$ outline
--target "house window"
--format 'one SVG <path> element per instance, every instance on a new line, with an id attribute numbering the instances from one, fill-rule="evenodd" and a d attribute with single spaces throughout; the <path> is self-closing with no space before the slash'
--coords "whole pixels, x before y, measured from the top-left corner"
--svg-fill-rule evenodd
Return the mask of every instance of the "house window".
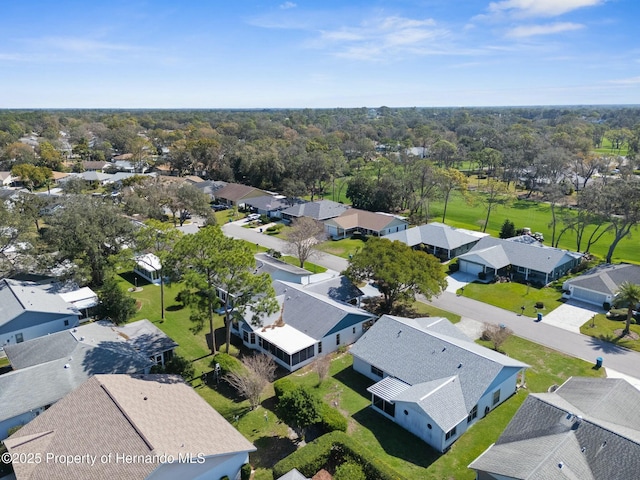
<path id="1" fill-rule="evenodd" d="M 522 274 L 526 273 L 527 269 L 524 267 L 522 267 L 518 266 L 517 268 L 517 272 L 520 273 L 524 273 Z"/>
<path id="2" fill-rule="evenodd" d="M 318 342 L 318 354 L 322 353 L 322 342 Z"/>
<path id="3" fill-rule="evenodd" d="M 355 334 L 356 332 L 356 327 L 354 326 L 352 330 L 352 333 Z"/>
<path id="4" fill-rule="evenodd" d="M 497 390 L 493 395 L 493 406 L 494 406 L 499 403 L 500 399 L 500 390 Z"/>
<path id="5" fill-rule="evenodd" d="M 476 404 L 471 411 L 468 416 L 467 421 L 469 424 L 473 419 L 477 418 L 478 412 L 478 408 L 477 404 Z"/>
<path id="6" fill-rule="evenodd" d="M 15 335 L 16 339 L 16 343 L 22 343 L 24 341 L 22 333 L 18 333 Z"/>
<path id="7" fill-rule="evenodd" d="M 373 325 L 374 321 L 373 320 L 369 320 L 362 323 L 362 329 L 363 333 L 365 332 Z"/>
<path id="8" fill-rule="evenodd" d="M 256 339 L 255 333 L 251 333 L 250 336 L 250 342 L 251 344 L 255 344 L 255 337 Z"/>
<path id="9" fill-rule="evenodd" d="M 243 340 L 244 342 L 248 342 L 249 340 L 249 335 L 247 331 L 243 331 Z"/>
<path id="10" fill-rule="evenodd" d="M 64 326 L 69 326 L 69 320 L 67 319 L 65 320 L 64 321 Z"/>
<path id="11" fill-rule="evenodd" d="M 371 366 L 371 373 L 377 376 L 382 378 L 383 376 L 383 371 L 380 369 L 372 365 Z"/>
<path id="12" fill-rule="evenodd" d="M 456 435 L 456 427 L 454 426 L 451 430 L 447 432 L 445 436 L 446 440 L 448 440 Z"/>
<path id="13" fill-rule="evenodd" d="M 380 410 L 392 417 L 395 417 L 395 404 L 388 402 L 381 398 L 373 394 L 373 405 Z"/>
<path id="14" fill-rule="evenodd" d="M 340 345 L 340 335 L 339 332 L 336 336 L 336 345 Z"/>

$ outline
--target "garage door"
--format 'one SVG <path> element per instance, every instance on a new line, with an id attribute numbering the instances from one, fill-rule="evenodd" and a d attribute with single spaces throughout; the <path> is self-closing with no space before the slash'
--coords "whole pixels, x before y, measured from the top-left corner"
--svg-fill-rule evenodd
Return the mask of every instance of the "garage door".
<path id="1" fill-rule="evenodd" d="M 472 274 L 477 275 L 481 272 L 483 271 L 483 266 L 475 263 L 468 262 L 463 260 L 459 260 L 459 270 L 463 272 Z"/>
<path id="2" fill-rule="evenodd" d="M 574 285 L 573 293 L 572 297 L 577 300 L 583 301 L 595 305 L 602 306 L 606 298 L 606 295 L 602 293 L 575 287 Z"/>

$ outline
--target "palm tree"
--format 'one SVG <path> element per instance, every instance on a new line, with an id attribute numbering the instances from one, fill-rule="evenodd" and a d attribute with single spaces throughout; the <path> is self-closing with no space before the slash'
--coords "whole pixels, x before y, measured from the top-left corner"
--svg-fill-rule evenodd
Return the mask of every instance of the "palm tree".
<path id="1" fill-rule="evenodd" d="M 616 299 L 623 303 L 628 304 L 628 308 L 626 322 L 623 332 L 623 336 L 628 334 L 630 330 L 630 324 L 634 309 L 640 301 L 640 285 L 625 281 L 620 286 L 616 295 Z"/>

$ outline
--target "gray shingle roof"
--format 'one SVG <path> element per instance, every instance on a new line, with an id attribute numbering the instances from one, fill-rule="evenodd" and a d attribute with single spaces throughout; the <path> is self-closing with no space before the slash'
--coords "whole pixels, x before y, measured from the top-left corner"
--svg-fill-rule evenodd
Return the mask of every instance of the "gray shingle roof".
<path id="1" fill-rule="evenodd" d="M 38 338 L 5 348 L 8 358 L 16 370 L 0 376 L 0 421 L 55 402 L 93 375 L 109 373 L 142 373 L 154 363 L 148 357 L 177 345 L 163 333 L 157 334 L 155 326 L 145 320 L 131 323 L 126 327 L 115 327 L 107 322 L 97 322 L 79 327 L 70 331 L 65 331 Z"/>
<path id="2" fill-rule="evenodd" d="M 640 266 L 628 264 L 620 264 L 616 265 L 608 264 L 603 264 L 592 269 L 575 278 L 568 280 L 567 284 L 606 294 L 615 294 L 622 283 L 626 281 L 636 284 L 640 284 Z"/>
<path id="3" fill-rule="evenodd" d="M 501 268 L 509 264 L 541 272 L 550 273 L 557 267 L 582 256 L 582 254 L 545 246 L 538 242 L 531 243 L 523 241 L 518 237 L 508 239 L 501 239 L 487 236 L 483 238 L 468 252 L 458 257 L 460 259 L 467 259 L 476 263 L 484 263 L 495 268 Z"/>
<path id="4" fill-rule="evenodd" d="M 448 250 L 452 250 L 468 244 L 477 242 L 483 237 L 489 235 L 478 232 L 473 232 L 468 230 L 455 228 L 438 222 L 434 222 L 427 224 L 418 226 L 403 231 L 390 234 L 385 237 L 390 240 L 398 240 L 410 246 L 425 244 Z"/>
<path id="5" fill-rule="evenodd" d="M 60 455 L 88 455 L 100 457 L 112 453 L 112 461 L 97 461 L 94 465 L 86 462 L 75 462 L 69 465 L 44 461 L 38 464 L 14 464 L 17 479 L 44 478 L 51 480 L 114 478 L 126 479 L 145 478 L 162 463 L 162 455 L 173 455 L 177 466 L 179 454 L 204 455 L 214 465 L 226 455 L 244 454 L 255 451 L 255 447 L 248 441 L 179 377 L 164 375 L 131 376 L 125 375 L 97 375 L 83 384 L 17 432 L 5 442 L 10 451 L 17 454 Z M 116 454 L 137 456 L 149 455 L 150 460 L 134 462 L 116 461 Z M 179 469 L 173 471 L 179 479 Z"/>
<path id="6" fill-rule="evenodd" d="M 528 367 L 528 365 L 476 344 L 469 339 L 438 333 L 444 328 L 440 323 L 449 320 L 438 318 L 407 319 L 385 315 L 378 320 L 351 348 L 351 354 L 384 371 L 387 375 L 395 377 L 413 386 L 454 377 L 458 378 L 464 400 L 465 410 L 467 414 L 484 394 L 503 369 L 512 367 L 515 371 Z"/>
<path id="7" fill-rule="evenodd" d="M 305 290 L 327 296 L 333 300 L 346 303 L 354 299 L 364 296 L 364 293 L 345 276 L 343 274 L 330 279 L 310 284 L 305 287 Z"/>
<path id="8" fill-rule="evenodd" d="M 303 203 L 284 209 L 282 213 L 293 217 L 299 217 L 306 216 L 321 221 L 340 216 L 340 215 L 350 208 L 346 205 L 328 200 L 319 200 L 321 201 Z"/>
<path id="9" fill-rule="evenodd" d="M 569 378 L 555 393 L 530 394 L 504 431 L 497 442 L 471 463 L 470 468 L 514 478 L 538 479 L 573 478 L 577 479 L 636 478 L 640 467 L 640 420 L 634 415 L 629 415 L 630 409 L 640 401 L 640 392 L 622 379 L 609 379 L 580 378 Z"/>
<path id="10" fill-rule="evenodd" d="M 293 469 L 277 479 L 278 480 L 308 480 L 308 478 L 301 474 L 296 468 Z"/>
<path id="11" fill-rule="evenodd" d="M 376 316 L 361 309 L 344 303 L 338 302 L 317 293 L 306 291 L 302 286 L 287 282 L 274 282 L 274 287 L 278 295 L 276 298 L 281 308 L 278 312 L 264 319 L 262 323 L 266 326 L 274 324 L 280 317 L 281 313 L 285 324 L 290 326 L 316 340 L 320 340 L 330 333 L 344 329 L 351 325 L 362 322 Z M 247 319 L 251 318 L 250 310 L 245 316 Z"/>
<path id="12" fill-rule="evenodd" d="M 290 202 L 285 198 L 278 198 L 272 195 L 266 195 L 248 199 L 244 201 L 245 204 L 259 210 L 272 211 L 283 210 L 291 206 Z"/>

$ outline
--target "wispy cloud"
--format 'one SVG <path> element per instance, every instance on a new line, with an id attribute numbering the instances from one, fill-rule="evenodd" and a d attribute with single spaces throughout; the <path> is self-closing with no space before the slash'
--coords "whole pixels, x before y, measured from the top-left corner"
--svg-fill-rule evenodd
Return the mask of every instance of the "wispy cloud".
<path id="1" fill-rule="evenodd" d="M 448 38 L 451 34 L 446 28 L 438 27 L 434 19 L 415 19 L 398 16 L 387 16 L 366 20 L 355 26 L 344 27 L 333 30 L 320 30 L 320 36 L 312 44 L 318 48 L 326 48 L 338 57 L 373 61 L 405 54 L 425 54 L 438 52 L 442 50 L 442 41 Z"/>
<path id="2" fill-rule="evenodd" d="M 286 1 L 288 2 L 285 2 L 278 7 L 281 9 L 289 9 L 294 8 L 298 5 L 295 3 L 290 1 Z"/>
<path id="3" fill-rule="evenodd" d="M 581 8 L 597 6 L 605 3 L 607 0 L 503 0 L 496 2 L 491 2 L 488 8 L 489 14 L 501 14 L 505 13 L 517 17 L 552 17 L 561 15 Z"/>
<path id="4" fill-rule="evenodd" d="M 640 76 L 635 76 L 637 77 L 632 77 L 623 79 L 611 80 L 607 83 L 613 84 L 620 85 L 636 85 L 640 84 Z"/>
<path id="5" fill-rule="evenodd" d="M 506 36 L 514 38 L 522 38 L 534 36 L 557 34 L 564 32 L 578 30 L 584 28 L 585 25 L 567 22 L 563 22 L 561 23 L 557 23 L 542 25 L 522 25 L 508 30 Z"/>
<path id="6" fill-rule="evenodd" d="M 135 47 L 124 44 L 113 43 L 77 37 L 47 37 L 37 41 L 43 44 L 64 51 L 71 53 L 86 54 L 95 54 L 101 52 L 119 52 L 135 50 Z"/>

